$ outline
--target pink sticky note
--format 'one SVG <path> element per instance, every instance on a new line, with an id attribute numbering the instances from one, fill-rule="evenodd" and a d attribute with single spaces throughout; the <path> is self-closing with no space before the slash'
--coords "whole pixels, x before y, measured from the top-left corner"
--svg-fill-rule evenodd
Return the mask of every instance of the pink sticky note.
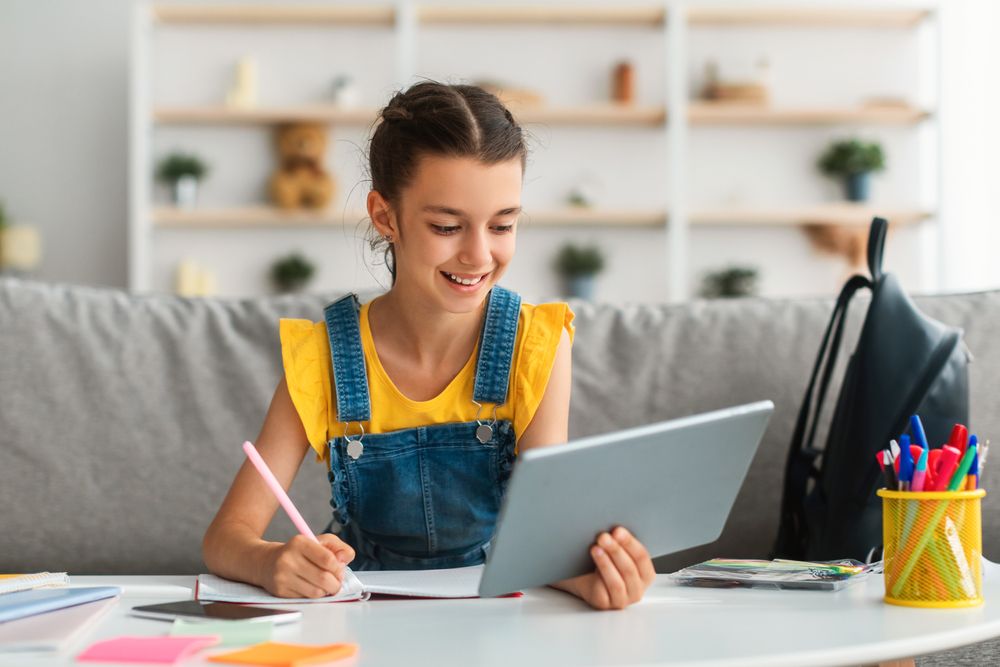
<path id="1" fill-rule="evenodd" d="M 95 643 L 76 657 L 77 661 L 88 662 L 119 662 L 153 664 L 172 664 L 204 648 L 217 644 L 219 640 L 219 636 L 180 636 L 158 637 L 134 637 L 124 636 Z"/>

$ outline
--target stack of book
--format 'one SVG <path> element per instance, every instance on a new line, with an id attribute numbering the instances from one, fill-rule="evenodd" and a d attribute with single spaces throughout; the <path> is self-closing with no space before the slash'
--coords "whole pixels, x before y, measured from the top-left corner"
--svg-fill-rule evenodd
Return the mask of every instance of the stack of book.
<path id="1" fill-rule="evenodd" d="M 72 587 L 66 573 L 41 572 L 32 574 L 0 575 L 0 653 L 20 651 L 59 651 L 65 649 L 97 622 L 114 604 L 121 591 L 116 587 Z"/>

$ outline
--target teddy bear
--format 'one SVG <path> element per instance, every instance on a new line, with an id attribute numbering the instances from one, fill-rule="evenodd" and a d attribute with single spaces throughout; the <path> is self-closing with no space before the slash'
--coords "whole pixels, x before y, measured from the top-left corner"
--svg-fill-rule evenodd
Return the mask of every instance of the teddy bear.
<path id="1" fill-rule="evenodd" d="M 334 182 L 322 165 L 327 145 L 327 132 L 325 126 L 318 123 L 293 123 L 279 127 L 276 136 L 279 165 L 271 179 L 270 186 L 271 197 L 278 206 L 285 209 L 304 208 L 318 209 L 326 207 L 334 194 Z"/>

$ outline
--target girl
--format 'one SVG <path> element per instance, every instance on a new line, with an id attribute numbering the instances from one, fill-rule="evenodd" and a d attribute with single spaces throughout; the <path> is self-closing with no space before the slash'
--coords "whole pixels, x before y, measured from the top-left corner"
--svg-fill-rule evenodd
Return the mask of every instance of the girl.
<path id="1" fill-rule="evenodd" d="M 310 446 L 329 467 L 334 519 L 318 544 L 299 535 L 282 545 L 261 539 L 278 505 L 250 465 L 245 462 L 203 540 L 206 566 L 219 576 L 255 583 L 277 596 L 318 597 L 338 592 L 346 564 L 358 570 L 460 567 L 484 562 L 515 452 L 567 440 L 573 315 L 565 304 L 528 305 L 497 284 L 513 257 L 526 150 L 521 128 L 497 98 L 477 87 L 423 82 L 395 95 L 381 113 L 368 148 L 372 183 L 366 206 L 392 275 L 391 290 L 363 306 L 351 295 L 326 307 L 323 321 L 282 320 L 280 331 L 285 376 L 277 388 L 256 446 L 284 487 L 289 487 Z M 639 600 L 656 575 L 645 547 L 622 527 L 600 535 L 590 550 L 595 572 L 554 584 L 600 609 L 619 609 Z"/>

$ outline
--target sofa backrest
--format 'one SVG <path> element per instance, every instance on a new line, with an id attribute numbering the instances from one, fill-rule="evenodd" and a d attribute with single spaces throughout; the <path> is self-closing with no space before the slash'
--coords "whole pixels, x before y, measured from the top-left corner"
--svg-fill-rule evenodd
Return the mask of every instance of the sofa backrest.
<path id="1" fill-rule="evenodd" d="M 241 442 L 255 438 L 282 370 L 276 323 L 281 316 L 320 319 L 322 308 L 335 294 L 231 300 L 129 295 L 121 291 L 4 279 L 0 281 L 0 459 L 0 571 L 64 570 L 76 573 L 191 573 L 203 571 L 199 542 L 242 460 Z M 712 556 L 765 557 L 775 534 L 785 453 L 798 405 L 832 301 L 747 299 L 666 306 L 616 306 L 573 303 L 577 316 L 570 436 L 581 436 L 765 398 L 775 401 L 776 410 L 720 542 L 659 560 L 660 569 L 671 569 Z M 1000 432 L 1000 342 L 993 334 L 1000 323 L 1000 292 L 925 297 L 917 303 L 932 317 L 963 327 L 976 360 L 972 368 L 972 426 L 983 438 Z M 317 530 L 331 518 L 325 468 L 308 456 L 290 495 Z M 1000 513 L 984 512 L 985 554 L 1000 558 Z M 267 537 L 285 540 L 295 532 L 287 518 L 279 514 Z M 855 339 L 863 304 L 857 304 L 847 345 Z"/>

